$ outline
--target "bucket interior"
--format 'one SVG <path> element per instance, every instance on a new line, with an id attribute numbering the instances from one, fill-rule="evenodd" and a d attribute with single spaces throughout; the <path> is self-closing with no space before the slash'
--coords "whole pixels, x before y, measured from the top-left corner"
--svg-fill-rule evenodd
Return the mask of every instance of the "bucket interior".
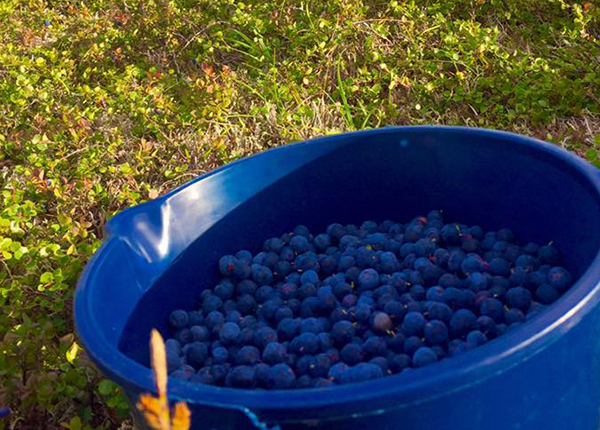
<path id="1" fill-rule="evenodd" d="M 502 134 L 484 136 L 464 131 L 451 133 L 407 131 L 374 134 L 364 134 L 287 173 L 225 214 L 188 246 L 161 276 L 142 294 L 117 339 L 120 351 L 141 364 L 149 365 L 148 339 L 152 327 L 168 333 L 168 313 L 177 308 L 189 310 L 197 309 L 199 295 L 203 288 L 214 286 L 219 278 L 217 262 L 222 255 L 248 249 L 254 253 L 259 251 L 265 239 L 290 231 L 298 224 L 305 224 L 314 234 L 322 232 L 332 222 L 359 224 L 366 220 L 382 221 L 388 219 L 404 223 L 433 209 L 442 209 L 446 221 L 481 226 L 485 231 L 508 227 L 514 231 L 520 243 L 554 244 L 561 251 L 563 264 L 577 280 L 589 266 L 600 248 L 600 203 L 595 188 L 581 172 L 566 161 L 534 145 L 516 144 Z M 210 189 L 209 197 L 215 201 L 232 187 L 244 187 L 262 174 L 259 169 L 249 173 L 243 180 Z M 286 157 L 302 156 L 302 144 L 271 152 L 287 151 Z M 261 159 L 265 169 L 278 160 L 267 153 Z M 325 140 L 307 145 L 329 145 Z M 202 186 L 202 180 L 194 186 Z"/>

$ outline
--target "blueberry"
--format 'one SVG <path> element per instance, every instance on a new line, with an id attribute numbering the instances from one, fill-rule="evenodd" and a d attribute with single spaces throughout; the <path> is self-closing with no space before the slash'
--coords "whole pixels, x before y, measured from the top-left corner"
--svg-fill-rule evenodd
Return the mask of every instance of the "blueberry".
<path id="1" fill-rule="evenodd" d="M 427 311 L 429 319 L 435 319 L 440 320 L 448 324 L 453 314 L 452 309 L 447 305 L 443 303 L 433 302 L 428 302 L 425 307 L 426 313 Z"/>
<path id="2" fill-rule="evenodd" d="M 268 343 L 273 342 L 277 342 L 278 339 L 277 332 L 273 329 L 269 327 L 262 327 L 255 332 L 254 337 L 254 344 L 260 348 L 264 348 Z"/>
<path id="3" fill-rule="evenodd" d="M 272 366 L 269 372 L 268 377 L 267 384 L 268 388 L 273 389 L 286 389 L 293 388 L 296 383 L 296 377 L 292 369 L 288 365 L 284 364 L 277 364 Z"/>
<path id="4" fill-rule="evenodd" d="M 230 366 L 229 364 L 221 365 L 222 364 L 218 364 L 211 366 L 210 370 L 215 384 L 222 384 L 229 370 Z"/>
<path id="5" fill-rule="evenodd" d="M 190 330 L 186 328 L 185 328 L 177 330 L 174 334 L 174 339 L 178 341 L 180 344 L 184 345 L 192 341 L 192 334 Z"/>
<path id="6" fill-rule="evenodd" d="M 358 298 L 356 295 L 352 294 L 346 294 L 342 299 L 341 303 L 343 307 L 347 308 L 351 308 L 355 306 L 357 304 Z"/>
<path id="7" fill-rule="evenodd" d="M 336 383 L 340 384 L 347 381 L 345 381 L 349 366 L 342 362 L 333 365 L 330 369 L 328 373 L 328 379 Z"/>
<path id="8" fill-rule="evenodd" d="M 435 363 L 438 359 L 437 355 L 431 348 L 425 347 L 421 347 L 414 353 L 413 358 L 413 365 L 418 368 L 426 366 Z"/>
<path id="9" fill-rule="evenodd" d="M 208 349 L 205 343 L 199 342 L 192 342 L 186 352 L 186 359 L 187 363 L 197 368 L 203 367 L 204 363 L 208 357 Z"/>
<path id="10" fill-rule="evenodd" d="M 214 292 L 216 296 L 223 300 L 227 300 L 233 297 L 235 291 L 235 287 L 232 281 L 228 279 L 224 279 L 215 287 Z"/>
<path id="11" fill-rule="evenodd" d="M 385 313 L 386 313 L 394 320 L 398 320 L 404 317 L 406 311 L 403 305 L 399 301 L 393 300 L 387 303 L 386 303 L 383 309 Z"/>
<path id="12" fill-rule="evenodd" d="M 273 275 L 272 271 L 268 267 L 258 264 L 252 264 L 251 268 L 253 280 L 259 284 L 264 285 L 270 285 L 273 280 Z"/>
<path id="13" fill-rule="evenodd" d="M 276 322 L 278 323 L 284 319 L 287 318 L 292 318 L 294 314 L 292 310 L 288 307 L 284 306 L 276 310 L 274 317 Z"/>
<path id="14" fill-rule="evenodd" d="M 223 347 L 218 347 L 212 350 L 212 356 L 214 363 L 217 363 L 222 364 L 227 362 L 229 357 L 229 354 L 227 349 Z"/>
<path id="15" fill-rule="evenodd" d="M 516 323 L 520 323 L 524 321 L 525 317 L 522 311 L 518 309 L 514 308 L 510 308 L 512 309 L 507 309 L 505 312 L 504 319 L 507 325 L 509 326 Z"/>
<path id="16" fill-rule="evenodd" d="M 257 386 L 263 388 L 267 388 L 268 382 L 268 377 L 271 367 L 264 363 L 259 363 L 254 366 L 255 378 Z"/>
<path id="17" fill-rule="evenodd" d="M 254 295 L 256 292 L 258 287 L 255 282 L 252 281 L 248 279 L 244 279 L 238 283 L 236 289 L 236 293 L 240 296 L 246 294 Z"/>
<path id="18" fill-rule="evenodd" d="M 224 345 L 231 345 L 235 343 L 241 331 L 240 327 L 236 323 L 230 322 L 226 322 L 221 328 L 219 333 L 219 337 L 221 341 Z"/>
<path id="19" fill-rule="evenodd" d="M 435 286 L 427 289 L 426 296 L 426 300 L 430 301 L 434 301 L 441 302 L 445 300 L 443 300 L 443 296 L 445 289 L 440 286 Z"/>
<path id="20" fill-rule="evenodd" d="M 221 312 L 217 311 L 212 311 L 206 316 L 205 320 L 205 324 L 209 329 L 214 331 L 218 331 L 225 322 L 225 317 Z"/>
<path id="21" fill-rule="evenodd" d="M 310 367 L 308 371 L 310 376 L 317 378 L 318 377 L 323 377 L 327 376 L 328 372 L 332 365 L 333 361 L 329 354 L 323 353 L 315 356 L 314 366 Z"/>
<path id="22" fill-rule="evenodd" d="M 240 279 L 244 279 L 248 278 L 251 274 L 251 270 L 250 266 L 247 262 L 243 261 L 237 260 L 235 264 L 233 272 L 234 276 Z M 277 254 L 271 254 L 275 256 L 272 257 L 270 265 L 274 265 L 277 260 Z"/>
<path id="23" fill-rule="evenodd" d="M 228 373 L 226 380 L 227 385 L 238 388 L 253 388 L 256 384 L 256 377 L 254 367 L 244 365 L 235 367 Z"/>
<path id="24" fill-rule="evenodd" d="M 242 329 L 238 337 L 237 341 L 237 345 L 249 345 L 253 344 L 254 340 L 254 330 L 251 326 L 246 328 Z"/>
<path id="25" fill-rule="evenodd" d="M 242 320 L 242 316 L 238 311 L 234 310 L 226 313 L 226 316 L 225 321 L 228 322 L 233 322 L 237 324 Z"/>
<path id="26" fill-rule="evenodd" d="M 222 305 L 223 303 L 221 299 L 215 295 L 211 294 L 203 300 L 202 307 L 203 312 L 206 314 L 210 313 L 210 312 L 218 310 Z"/>
<path id="27" fill-rule="evenodd" d="M 349 365 L 353 365 L 357 364 L 363 360 L 363 356 L 362 347 L 354 343 L 350 343 L 345 345 L 342 349 L 340 353 L 342 359 L 345 363 Z"/>
<path id="28" fill-rule="evenodd" d="M 339 321 L 334 324 L 331 330 L 331 334 L 332 338 L 337 345 L 343 346 L 351 340 L 355 333 L 354 328 L 349 321 Z"/>
<path id="29" fill-rule="evenodd" d="M 318 337 L 313 333 L 307 332 L 299 335 L 292 340 L 290 344 L 290 351 L 296 353 L 300 354 L 309 355 L 315 354 L 319 351 L 320 347 L 320 342 Z"/>
<path id="30" fill-rule="evenodd" d="M 540 248 L 537 244 L 533 243 L 527 243 L 526 245 L 522 247 L 522 251 L 527 254 L 534 256 L 538 255 L 539 250 Z"/>
<path id="31" fill-rule="evenodd" d="M 404 351 L 405 336 L 400 332 L 396 333 L 390 337 L 386 337 L 386 346 L 392 351 L 399 353 Z M 364 345 L 366 346 L 370 340 L 367 340 Z M 370 351 L 371 346 L 369 346 Z"/>
<path id="32" fill-rule="evenodd" d="M 301 272 L 309 270 L 313 270 L 318 271 L 319 269 L 318 257 L 314 253 L 309 251 L 302 254 L 298 255 L 294 261 L 294 265 L 296 269 Z"/>
<path id="33" fill-rule="evenodd" d="M 264 242 L 263 249 L 266 252 L 273 252 L 278 253 L 283 249 L 284 245 L 282 240 L 278 238 L 275 237 L 273 238 L 268 239 Z M 236 257 L 239 259 L 240 258 L 236 253 Z"/>
<path id="34" fill-rule="evenodd" d="M 461 246 L 462 250 L 468 253 L 472 253 L 477 251 L 479 247 L 479 241 L 478 241 L 470 236 L 470 235 L 466 235 L 462 237 L 462 244 Z"/>
<path id="35" fill-rule="evenodd" d="M 296 297 L 298 293 L 298 288 L 296 284 L 287 282 L 277 287 L 277 291 L 281 297 L 285 300 L 288 300 Z"/>
<path id="36" fill-rule="evenodd" d="M 504 315 L 504 306 L 501 301 L 493 298 L 487 298 L 481 302 L 480 311 L 481 315 L 490 317 L 497 322 L 502 322 Z"/>
<path id="37" fill-rule="evenodd" d="M 488 271 L 493 275 L 508 276 L 510 272 L 510 263 L 506 260 L 502 258 L 493 258 L 489 263 Z"/>
<path id="38" fill-rule="evenodd" d="M 446 267 L 448 264 L 450 258 L 450 254 L 447 250 L 442 248 L 439 248 L 434 251 L 433 256 L 433 262 L 438 266 L 442 267 Z"/>
<path id="39" fill-rule="evenodd" d="M 408 368 L 412 365 L 412 360 L 410 355 L 401 353 L 403 354 L 397 354 L 392 357 L 388 360 L 388 365 L 390 369 L 393 373 L 399 373 Z"/>
<path id="40" fill-rule="evenodd" d="M 185 328 L 188 324 L 189 319 L 187 311 L 181 310 L 175 310 L 170 314 L 169 319 L 170 324 L 173 328 L 178 329 Z"/>
<path id="41" fill-rule="evenodd" d="M 392 320 L 388 314 L 384 312 L 377 312 L 372 319 L 371 327 L 374 332 L 385 333 L 389 332 L 393 328 L 393 324 Z"/>
<path id="42" fill-rule="evenodd" d="M 421 334 L 426 323 L 426 321 L 422 314 L 417 312 L 408 312 L 406 315 L 402 324 L 402 330 L 405 335 L 408 336 L 420 335 Z"/>
<path id="43" fill-rule="evenodd" d="M 472 348 L 485 344 L 488 340 L 484 333 L 478 330 L 474 330 L 469 333 L 466 338 L 467 348 L 471 349 Z"/>
<path id="44" fill-rule="evenodd" d="M 363 344 L 362 350 L 366 356 L 371 358 L 379 356 L 383 356 L 387 353 L 387 348 L 386 341 L 382 337 L 376 336 L 372 336 L 367 338 Z M 403 346 L 404 341 L 401 345 Z"/>
<path id="45" fill-rule="evenodd" d="M 406 339 L 404 343 L 404 352 L 407 354 L 411 355 L 415 353 L 419 348 L 423 346 L 423 342 L 419 336 L 411 336 L 407 338 Z"/>
<path id="46" fill-rule="evenodd" d="M 453 287 L 449 287 L 444 290 L 441 297 L 443 302 L 449 306 L 453 308 L 459 308 L 464 301 L 464 295 L 462 290 Z"/>
<path id="47" fill-rule="evenodd" d="M 448 269 L 453 272 L 459 272 L 461 269 L 463 262 L 465 258 L 465 255 L 462 251 L 458 250 L 454 250 L 450 252 L 448 263 Z"/>
<path id="48" fill-rule="evenodd" d="M 449 332 L 447 326 L 441 321 L 437 320 L 433 320 L 426 323 L 424 327 L 424 336 L 426 341 L 430 346 L 435 345 L 442 345 L 448 340 Z"/>
<path id="49" fill-rule="evenodd" d="M 271 342 L 266 345 L 263 351 L 262 357 L 264 362 L 270 364 L 282 363 L 284 361 L 286 353 L 286 349 L 281 343 L 275 342 Z"/>
<path id="50" fill-rule="evenodd" d="M 454 336 L 461 336 L 469 332 L 476 324 L 476 316 L 470 310 L 466 309 L 458 309 L 451 318 L 449 327 L 451 332 Z M 494 300 L 493 298 L 488 300 Z"/>
<path id="51" fill-rule="evenodd" d="M 368 220 L 368 221 L 363 222 L 360 228 L 363 230 L 368 232 L 369 233 L 376 233 L 378 230 L 378 226 L 376 222 Z"/>
<path id="52" fill-rule="evenodd" d="M 355 366 L 352 378 L 352 382 L 359 382 L 371 380 L 380 378 L 384 376 L 382 371 L 380 367 L 374 364 L 368 363 L 361 363 Z"/>
<path id="53" fill-rule="evenodd" d="M 308 241 L 306 237 L 302 236 L 294 236 L 290 241 L 289 245 L 296 253 L 301 254 L 307 252 L 310 248 L 309 242 Z"/>
<path id="54" fill-rule="evenodd" d="M 545 305 L 549 305 L 555 301 L 559 298 L 560 294 L 557 289 L 547 284 L 543 284 L 537 288 L 535 296 L 536 296 L 536 300 Z"/>
<path id="55" fill-rule="evenodd" d="M 364 303 L 358 303 L 358 304 L 355 309 L 355 316 L 358 322 L 366 323 L 369 319 L 371 315 L 372 310 L 370 306 Z"/>
<path id="56" fill-rule="evenodd" d="M 167 339 L 165 343 L 165 349 L 167 353 L 170 351 L 176 354 L 181 354 L 182 348 L 180 342 L 174 339 Z"/>
<path id="57" fill-rule="evenodd" d="M 524 312 L 528 310 L 531 304 L 532 300 L 532 296 L 529 290 L 522 287 L 516 287 L 508 290 L 506 296 L 507 302 L 509 307 L 516 308 Z"/>
<path id="58" fill-rule="evenodd" d="M 255 325 L 257 321 L 255 317 L 250 315 L 249 315 L 242 317 L 242 318 L 239 323 L 239 324 L 242 329 L 249 328 Z"/>
<path id="59" fill-rule="evenodd" d="M 478 330 L 485 334 L 487 338 L 493 338 L 497 335 L 498 331 L 495 321 L 491 317 L 487 316 L 480 316 L 477 320 L 476 326 Z"/>
<path id="60" fill-rule="evenodd" d="M 538 253 L 540 261 L 547 264 L 554 265 L 558 263 L 560 259 L 558 251 L 555 247 L 551 245 L 547 245 L 540 248 Z"/>
<path id="61" fill-rule="evenodd" d="M 406 243 L 401 246 L 400 251 L 400 257 L 405 258 L 410 255 L 415 253 L 415 244 L 413 243 Z"/>
<path id="62" fill-rule="evenodd" d="M 279 257 L 281 261 L 286 261 L 290 263 L 294 261 L 296 257 L 294 250 L 290 247 L 289 246 L 285 246 L 279 253 Z"/>
<path id="63" fill-rule="evenodd" d="M 466 275 L 476 272 L 483 272 L 487 268 L 488 264 L 480 257 L 476 255 L 471 254 L 464 259 L 461 264 L 461 271 Z"/>
<path id="64" fill-rule="evenodd" d="M 203 326 L 196 326 L 198 325 L 190 327 L 191 340 L 196 341 L 205 341 L 209 340 L 211 333 L 209 329 L 207 327 Z"/>
<path id="65" fill-rule="evenodd" d="M 166 352 L 167 369 L 169 373 L 171 373 L 180 368 L 183 363 L 183 359 L 180 355 L 179 351 L 171 349 L 167 349 Z"/>
<path id="66" fill-rule="evenodd" d="M 239 262 L 234 256 L 230 255 L 224 255 L 219 261 L 219 269 L 222 275 L 227 276 L 233 276 L 236 264 Z"/>
<path id="67" fill-rule="evenodd" d="M 391 274 L 395 272 L 399 269 L 399 263 L 396 256 L 393 252 L 382 252 L 380 259 L 381 270 L 385 273 Z"/>
<path id="68" fill-rule="evenodd" d="M 170 376 L 171 377 L 184 380 L 191 380 L 191 379 L 195 374 L 195 369 L 192 367 L 188 365 L 183 365 L 178 369 L 171 373 Z M 212 377 L 209 382 L 209 383 L 213 384 Z"/>
<path id="69" fill-rule="evenodd" d="M 248 264 L 249 266 L 252 262 L 253 255 L 247 250 L 241 250 L 236 253 L 235 258 Z"/>
<path id="70" fill-rule="evenodd" d="M 235 360 L 236 364 L 253 364 L 257 363 L 260 359 L 260 351 L 256 347 L 248 345 L 241 347 L 235 356 Z"/>
<path id="71" fill-rule="evenodd" d="M 416 284 L 417 285 L 413 285 L 410 289 L 410 294 L 413 298 L 413 299 L 418 301 L 423 300 L 425 299 L 426 295 L 426 291 L 422 285 Z"/>
<path id="72" fill-rule="evenodd" d="M 330 225 L 329 225 L 326 230 L 327 234 L 329 234 L 334 241 L 339 241 L 346 233 L 346 229 L 340 224 L 335 223 Z"/>
<path id="73" fill-rule="evenodd" d="M 319 342 L 321 352 L 325 352 L 330 349 L 333 348 L 333 343 L 331 337 L 329 333 L 320 333 L 317 335 Z"/>
<path id="74" fill-rule="evenodd" d="M 375 357 L 370 360 L 369 359 L 369 364 L 373 364 L 379 367 L 382 371 L 384 375 L 391 373 L 389 364 L 386 358 L 379 356 L 381 357 Z"/>
<path id="75" fill-rule="evenodd" d="M 572 282 L 572 277 L 568 271 L 561 267 L 552 267 L 548 272 L 548 284 L 552 287 L 561 292 L 563 292 L 571 286 Z"/>
<path id="76" fill-rule="evenodd" d="M 189 312 L 188 313 L 188 326 L 190 327 L 198 325 L 202 325 L 204 323 L 204 319 L 201 311 L 191 311 Z"/>

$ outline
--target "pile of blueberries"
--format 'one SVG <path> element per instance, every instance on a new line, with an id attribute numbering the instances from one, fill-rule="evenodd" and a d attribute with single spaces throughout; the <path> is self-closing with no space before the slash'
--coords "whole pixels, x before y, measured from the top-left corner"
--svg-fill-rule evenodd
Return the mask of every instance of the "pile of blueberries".
<path id="1" fill-rule="evenodd" d="M 560 264 L 560 254 L 552 244 L 541 246 L 531 243 L 519 246 L 512 231 L 506 228 L 485 233 L 480 227 L 454 223 L 444 224 L 441 211 L 432 211 L 425 217 L 418 217 L 406 224 L 366 221 L 360 226 L 331 224 L 323 234 L 314 235 L 303 225 L 291 232 L 265 241 L 262 251 L 254 255 L 246 250 L 220 258 L 219 269 L 224 278 L 213 288 L 205 289 L 200 295 L 200 309 L 192 311 L 174 310 L 168 320 L 174 330 L 173 337 L 165 342 L 170 376 L 196 383 L 241 388 L 277 389 L 325 387 L 374 379 L 429 365 L 443 358 L 455 356 L 490 341 L 533 317 L 554 301 L 572 285 L 572 277 Z"/>

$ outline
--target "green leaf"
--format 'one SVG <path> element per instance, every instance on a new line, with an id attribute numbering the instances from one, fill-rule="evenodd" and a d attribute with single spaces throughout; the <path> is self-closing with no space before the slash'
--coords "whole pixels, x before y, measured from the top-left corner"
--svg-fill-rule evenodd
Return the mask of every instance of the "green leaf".
<path id="1" fill-rule="evenodd" d="M 0 250 L 2 251 L 11 249 L 10 248 L 10 246 L 12 243 L 13 242 L 11 238 L 2 238 L 4 239 L 0 240 Z"/>
<path id="2" fill-rule="evenodd" d="M 67 351 L 66 356 L 68 362 L 72 364 L 73 364 L 79 350 L 79 346 L 74 342 L 70 349 Z"/>
<path id="3" fill-rule="evenodd" d="M 98 390 L 101 395 L 108 395 L 112 392 L 113 388 L 113 384 L 110 380 L 104 379 L 99 383 Z"/>
<path id="4" fill-rule="evenodd" d="M 67 423 L 67 428 L 70 430 L 82 430 L 82 424 L 81 419 L 77 416 L 73 418 L 72 418 L 68 425 Z"/>
<path id="5" fill-rule="evenodd" d="M 596 134 L 594 137 L 594 143 L 598 145 L 600 145 L 600 134 Z"/>
<path id="6" fill-rule="evenodd" d="M 54 278 L 53 274 L 50 272 L 44 272 L 40 277 L 40 282 L 43 284 L 47 284 L 51 282 Z"/>

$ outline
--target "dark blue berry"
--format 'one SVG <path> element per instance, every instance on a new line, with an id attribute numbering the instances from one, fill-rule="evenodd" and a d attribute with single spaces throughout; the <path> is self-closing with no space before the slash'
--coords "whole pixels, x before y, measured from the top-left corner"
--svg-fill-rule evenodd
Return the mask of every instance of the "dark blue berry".
<path id="1" fill-rule="evenodd" d="M 188 324 L 189 319 L 187 311 L 181 310 L 175 310 L 170 314 L 169 319 L 170 326 L 177 329 L 185 328 Z"/>
<path id="2" fill-rule="evenodd" d="M 231 369 L 226 378 L 226 385 L 237 388 L 253 388 L 256 384 L 255 371 L 253 367 L 245 365 L 241 365 L 243 366 L 238 366 Z"/>
<path id="3" fill-rule="evenodd" d="M 421 334 L 426 323 L 426 321 L 422 314 L 418 312 L 408 312 L 406 315 L 402 324 L 402 330 L 405 335 L 408 336 L 420 335 Z"/>
<path id="4" fill-rule="evenodd" d="M 437 345 L 443 345 L 448 340 L 449 332 L 447 326 L 442 321 L 436 320 L 431 321 L 427 322 L 424 328 L 424 336 L 426 341 L 430 346 Z"/>
<path id="5" fill-rule="evenodd" d="M 560 294 L 558 290 L 548 284 L 543 284 L 537 288 L 535 296 L 536 296 L 536 300 L 545 305 L 549 305 L 555 301 L 559 298 Z"/>
<path id="6" fill-rule="evenodd" d="M 451 333 L 455 336 L 461 336 L 467 333 L 476 326 L 476 316 L 470 310 L 466 309 L 460 309 L 455 312 L 450 321 L 450 326 L 449 326 Z"/>
<path id="7" fill-rule="evenodd" d="M 426 366 L 435 363 L 438 359 L 437 355 L 431 348 L 425 347 L 421 347 L 414 353 L 413 358 L 413 365 L 418 368 Z"/>

